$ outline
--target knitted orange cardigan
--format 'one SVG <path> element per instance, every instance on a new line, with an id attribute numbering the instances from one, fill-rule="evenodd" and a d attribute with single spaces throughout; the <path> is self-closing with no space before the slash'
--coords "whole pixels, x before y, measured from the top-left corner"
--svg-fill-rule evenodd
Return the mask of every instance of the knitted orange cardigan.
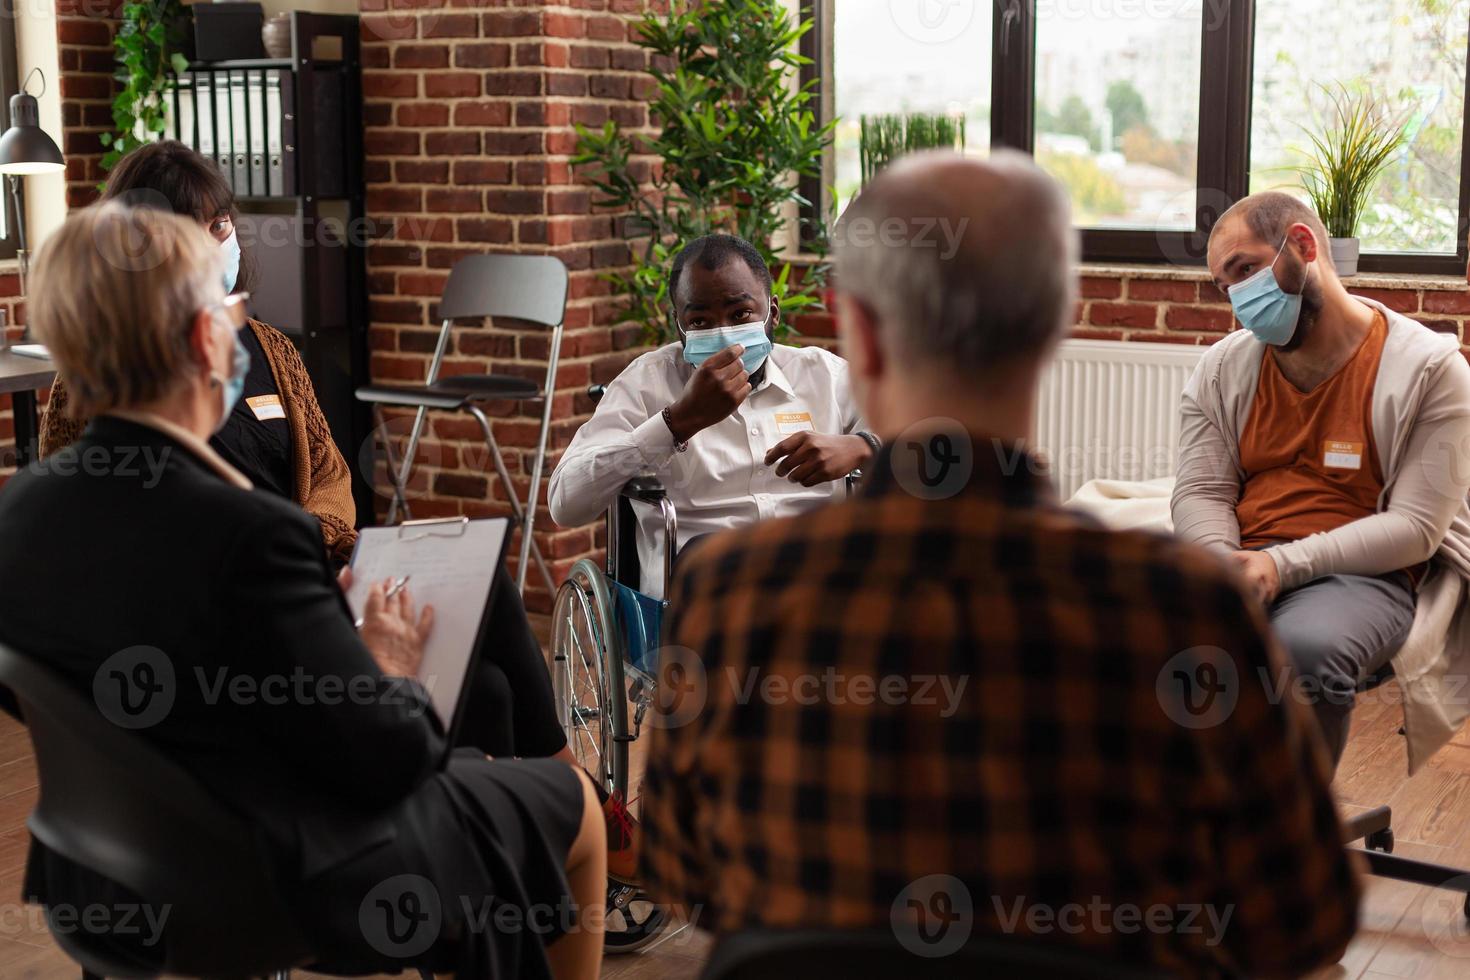
<path id="1" fill-rule="evenodd" d="M 287 337 L 270 326 L 252 319 L 249 323 L 264 350 L 284 406 L 291 432 L 295 502 L 319 520 L 325 546 L 330 557 L 344 562 L 350 559 L 357 532 L 354 528 L 355 512 L 349 469 L 337 447 L 315 395 L 313 385 L 296 348 Z M 40 427 L 39 448 L 42 458 L 78 440 L 89 420 L 72 417 L 67 411 L 69 395 L 59 375 L 54 382 Z"/>

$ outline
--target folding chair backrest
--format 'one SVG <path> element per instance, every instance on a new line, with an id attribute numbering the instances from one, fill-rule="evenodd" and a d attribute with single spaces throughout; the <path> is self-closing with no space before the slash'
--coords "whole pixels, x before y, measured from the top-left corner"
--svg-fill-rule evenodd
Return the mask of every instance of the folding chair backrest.
<path id="1" fill-rule="evenodd" d="M 471 255 L 456 263 L 452 270 L 439 305 L 441 319 L 446 320 L 492 316 L 512 318 L 532 322 L 549 328 L 561 324 L 564 318 L 568 287 L 567 268 L 560 260 L 549 256 L 501 255 Z"/>

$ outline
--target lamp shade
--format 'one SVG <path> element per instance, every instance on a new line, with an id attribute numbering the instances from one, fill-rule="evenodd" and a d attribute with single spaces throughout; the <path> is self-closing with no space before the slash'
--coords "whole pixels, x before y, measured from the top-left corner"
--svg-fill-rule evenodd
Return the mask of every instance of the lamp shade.
<path id="1" fill-rule="evenodd" d="M 24 175 L 57 172 L 65 169 L 65 162 L 60 149 L 39 125 L 39 109 L 36 97 L 21 92 L 10 99 L 10 127 L 0 137 L 0 174 Z"/>

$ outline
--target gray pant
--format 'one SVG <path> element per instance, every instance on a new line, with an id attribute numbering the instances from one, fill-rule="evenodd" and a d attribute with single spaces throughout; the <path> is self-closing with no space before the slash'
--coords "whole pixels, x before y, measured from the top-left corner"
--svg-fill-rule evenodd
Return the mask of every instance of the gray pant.
<path id="1" fill-rule="evenodd" d="M 1305 688 L 1335 765 L 1343 753 L 1349 730 L 1349 718 L 1355 694 L 1362 682 L 1377 673 L 1398 650 L 1408 635 L 1414 617 L 1415 597 L 1409 576 L 1401 571 L 1382 576 L 1334 575 L 1318 579 L 1279 597 L 1269 611 L 1270 620 Z"/>

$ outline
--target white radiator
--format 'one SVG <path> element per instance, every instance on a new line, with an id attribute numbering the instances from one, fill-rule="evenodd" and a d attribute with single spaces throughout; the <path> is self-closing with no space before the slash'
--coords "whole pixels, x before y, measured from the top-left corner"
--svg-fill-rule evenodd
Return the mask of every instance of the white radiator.
<path id="1" fill-rule="evenodd" d="M 1035 447 L 1048 458 L 1061 501 L 1067 500 L 1090 479 L 1149 480 L 1174 473 L 1179 437 L 1179 400 L 1184 387 L 1206 348 L 1201 346 L 1066 339 L 1043 376 L 1038 401 Z"/>

